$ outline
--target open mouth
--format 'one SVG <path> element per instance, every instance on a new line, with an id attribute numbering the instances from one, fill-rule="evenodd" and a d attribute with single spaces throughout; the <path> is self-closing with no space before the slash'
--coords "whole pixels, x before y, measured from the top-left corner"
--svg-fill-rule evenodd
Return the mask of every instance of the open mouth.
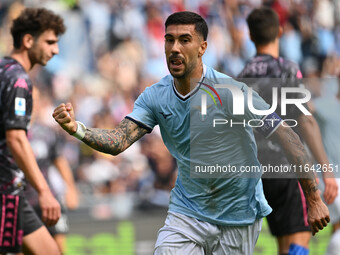
<path id="1" fill-rule="evenodd" d="M 184 62 L 182 59 L 178 58 L 172 58 L 174 59 L 170 59 L 170 64 L 172 68 L 179 68 Z"/>

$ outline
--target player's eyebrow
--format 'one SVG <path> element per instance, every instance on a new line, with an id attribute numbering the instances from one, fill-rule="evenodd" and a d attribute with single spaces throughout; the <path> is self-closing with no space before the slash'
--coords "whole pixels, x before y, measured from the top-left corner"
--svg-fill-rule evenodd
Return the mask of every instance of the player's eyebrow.
<path id="1" fill-rule="evenodd" d="M 192 35 L 188 33 L 184 34 L 182 34 L 179 36 L 180 38 L 183 37 L 188 37 L 192 38 Z M 171 34 L 167 33 L 167 35 L 166 33 L 164 37 L 166 38 L 167 37 L 175 37 Z"/>
<path id="2" fill-rule="evenodd" d="M 53 39 L 49 39 L 45 41 L 50 44 L 57 43 L 58 43 L 59 40 L 55 39 L 51 40 Z"/>
<path id="3" fill-rule="evenodd" d="M 179 36 L 180 38 L 183 37 L 188 37 L 192 38 L 192 35 L 187 33 L 188 34 L 183 34 Z"/>

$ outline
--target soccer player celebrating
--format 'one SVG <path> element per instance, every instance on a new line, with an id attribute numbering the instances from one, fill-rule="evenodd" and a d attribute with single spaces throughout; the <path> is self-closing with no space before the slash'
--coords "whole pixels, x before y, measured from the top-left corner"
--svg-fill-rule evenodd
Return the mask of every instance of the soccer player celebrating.
<path id="1" fill-rule="evenodd" d="M 279 57 L 279 39 L 282 33 L 282 29 L 279 24 L 278 15 L 270 8 L 263 7 L 253 10 L 248 16 L 247 21 L 252 41 L 254 42 L 257 50 L 257 55 L 247 63 L 243 70 L 239 75 L 250 86 L 252 86 L 267 103 L 272 104 L 272 91 L 273 87 L 299 87 L 302 78 L 298 66 L 294 63 Z M 265 196 L 273 211 L 267 218 L 271 233 L 278 239 L 279 254 L 308 254 L 308 244 L 311 237 L 311 231 L 307 221 L 307 204 L 299 183 L 294 173 L 275 173 L 275 177 L 271 174 L 265 174 L 262 180 Z M 296 120 L 299 133 L 307 144 L 314 157 L 320 165 L 329 166 L 329 162 L 322 143 L 320 131 L 316 121 L 312 115 L 305 115 L 294 105 L 289 105 L 286 118 Z M 256 135 L 256 139 L 258 146 L 258 157 L 262 165 L 285 165 L 289 164 L 285 156 L 283 151 L 278 144 L 274 144 L 269 140 L 265 139 L 260 135 Z M 337 185 L 335 179 L 329 176 L 323 179 L 326 185 L 324 195 L 325 200 L 329 205 L 333 202 L 337 194 Z M 298 98 L 301 94 L 297 93 L 293 94 L 291 92 L 290 97 Z M 281 99 L 278 103 L 281 110 Z"/>
<path id="2" fill-rule="evenodd" d="M 231 127 L 219 126 L 213 137 L 207 128 L 215 113 L 220 117 L 238 119 L 232 112 L 232 93 L 227 89 L 218 89 L 221 80 L 228 80 L 235 90 L 243 91 L 243 96 L 247 95 L 248 87 L 203 64 L 202 57 L 207 47 L 208 28 L 204 19 L 196 13 L 186 11 L 174 13 L 168 17 L 165 23 L 165 54 L 170 74 L 143 92 L 136 101 L 132 112 L 113 130 L 86 128 L 84 124 L 75 121 L 74 111 L 70 103 L 59 105 L 54 111 L 53 116 L 63 129 L 96 150 L 114 155 L 121 153 L 147 133 L 151 132 L 154 126 L 159 124 L 164 142 L 171 153 L 176 159 L 178 166 L 178 177 L 174 188 L 171 193 L 168 215 L 164 225 L 159 232 L 155 248 L 155 254 L 252 254 L 261 228 L 262 218 L 272 212 L 264 197 L 261 180 L 259 177 L 247 178 L 239 171 L 243 164 L 260 166 L 256 156 L 256 147 L 252 127 L 239 125 Z M 327 207 L 323 203 L 320 197 L 314 175 L 307 172 L 300 175 L 300 181 L 309 205 L 309 219 L 314 234 L 325 226 L 329 220 Z M 225 178 L 192 178 L 192 166 L 196 164 L 207 164 L 201 158 L 192 156 L 192 150 L 199 151 L 238 168 L 235 173 L 226 173 Z M 289 128 L 281 127 L 277 122 L 272 130 L 271 138 L 280 141 L 292 163 L 304 165 L 308 163 L 307 156 L 296 134 Z M 222 107 L 208 107 L 214 114 L 206 115 L 196 104 L 206 91 L 203 86 L 215 92 Z M 256 93 L 252 93 L 256 109 L 269 109 L 268 105 Z M 243 116 L 247 121 L 251 119 L 259 120 L 263 117 L 252 113 L 246 103 Z M 194 80 L 198 81 L 194 87 L 190 85 Z M 200 115 L 206 117 L 206 121 L 199 119 Z"/>
<path id="3" fill-rule="evenodd" d="M 58 52 L 58 35 L 64 33 L 65 29 L 62 18 L 52 12 L 42 8 L 40 9 L 27 8 L 13 22 L 11 29 L 14 44 L 14 48 L 9 57 L 1 58 L 0 63 L 0 168 L 1 173 L 0 184 L 1 202 L 0 227 L 0 253 L 19 253 L 23 249 L 33 254 L 61 254 L 55 242 L 22 194 L 24 186 L 24 177 L 26 177 L 38 193 L 38 197 L 42 212 L 42 219 L 48 225 L 54 225 L 60 217 L 60 206 L 52 194 L 38 166 L 26 135 L 28 125 L 30 121 L 32 109 L 32 84 L 27 73 L 36 64 L 46 65 L 49 60 Z"/>

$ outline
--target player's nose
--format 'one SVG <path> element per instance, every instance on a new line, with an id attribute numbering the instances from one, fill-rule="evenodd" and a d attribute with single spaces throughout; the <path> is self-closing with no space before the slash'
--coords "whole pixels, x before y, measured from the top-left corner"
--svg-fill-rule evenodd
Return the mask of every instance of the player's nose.
<path id="1" fill-rule="evenodd" d="M 59 48 L 58 44 L 55 44 L 53 48 L 52 49 L 52 54 L 55 55 L 59 54 Z"/>
<path id="2" fill-rule="evenodd" d="M 178 41 L 176 39 L 172 46 L 171 51 L 171 53 L 179 53 L 180 51 L 180 45 Z"/>

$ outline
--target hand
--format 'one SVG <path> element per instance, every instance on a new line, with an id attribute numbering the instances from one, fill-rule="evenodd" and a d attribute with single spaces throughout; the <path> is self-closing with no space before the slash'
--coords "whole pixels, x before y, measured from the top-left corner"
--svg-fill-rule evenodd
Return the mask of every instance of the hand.
<path id="1" fill-rule="evenodd" d="M 64 104 L 60 104 L 54 111 L 52 115 L 53 117 L 63 129 L 67 132 L 72 135 L 73 134 L 77 131 L 77 122 L 76 124 L 73 108 L 71 103 L 67 103 L 66 105 Z"/>
<path id="2" fill-rule="evenodd" d="M 324 178 L 323 179 L 325 185 L 325 189 L 323 194 L 325 202 L 328 204 L 332 204 L 337 196 L 338 192 L 338 186 L 336 181 L 333 176 L 333 178 L 326 178 L 328 177 Z"/>
<path id="3" fill-rule="evenodd" d="M 49 190 L 48 192 L 44 192 L 40 194 L 39 195 L 39 202 L 42 212 L 42 220 L 47 226 L 51 226 L 55 225 L 58 221 L 61 215 L 61 211 L 59 203 L 57 201 L 51 193 Z"/>
<path id="4" fill-rule="evenodd" d="M 308 204 L 308 220 L 309 224 L 311 227 L 313 236 L 322 229 L 328 225 L 326 224 L 330 221 L 329 212 L 327 206 L 322 202 L 321 197 L 318 201 L 311 203 Z"/>

